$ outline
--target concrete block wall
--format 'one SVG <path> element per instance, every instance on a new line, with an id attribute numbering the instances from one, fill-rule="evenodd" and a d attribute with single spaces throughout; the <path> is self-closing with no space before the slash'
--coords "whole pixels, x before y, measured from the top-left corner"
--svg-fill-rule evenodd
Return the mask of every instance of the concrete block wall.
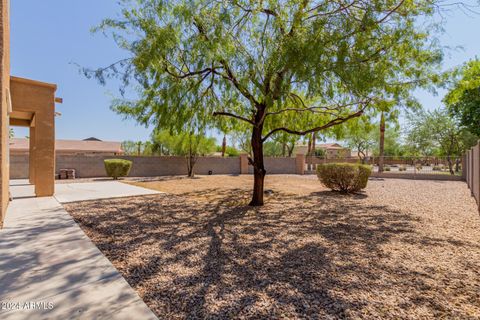
<path id="1" fill-rule="evenodd" d="M 264 160 L 264 164 L 267 174 L 297 174 L 296 165 L 296 158 L 282 157 L 266 157 Z M 253 166 L 249 165 L 248 168 L 248 173 L 253 175 Z"/>
<path id="2" fill-rule="evenodd" d="M 144 177 L 172 175 L 187 175 L 186 159 L 182 157 L 171 156 L 159 157 L 124 156 L 80 155 L 56 155 L 56 173 L 58 174 L 61 169 L 75 169 L 77 178 L 105 177 L 104 159 L 119 158 L 129 160 L 134 162 L 129 176 Z M 207 175 L 211 170 L 213 174 L 238 174 L 253 173 L 253 167 L 249 165 L 246 155 L 238 157 L 199 157 L 195 166 L 195 174 Z M 275 158 L 265 158 L 265 166 L 268 174 L 303 174 L 304 162 L 304 158 Z M 11 166 L 10 175 L 11 179 L 27 179 L 29 174 L 29 156 L 28 155 L 11 155 L 10 160 Z"/>

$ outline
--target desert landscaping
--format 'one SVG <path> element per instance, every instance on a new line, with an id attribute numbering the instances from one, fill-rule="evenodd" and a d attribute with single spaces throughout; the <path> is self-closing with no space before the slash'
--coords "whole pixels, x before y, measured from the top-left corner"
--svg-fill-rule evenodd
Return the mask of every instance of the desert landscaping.
<path id="1" fill-rule="evenodd" d="M 252 176 L 199 176 L 194 179 L 169 177 L 127 182 L 165 192 L 157 195 L 71 203 L 64 206 L 84 231 L 107 257 L 159 318 L 341 318 L 419 319 L 424 317 L 473 319 L 480 317 L 480 232 L 477 207 L 464 183 L 452 181 L 417 181 L 394 179 L 371 179 L 366 191 L 348 196 L 322 188 L 315 176 L 291 176 L 275 175 L 266 177 L 267 205 L 255 208 L 246 206 Z"/>

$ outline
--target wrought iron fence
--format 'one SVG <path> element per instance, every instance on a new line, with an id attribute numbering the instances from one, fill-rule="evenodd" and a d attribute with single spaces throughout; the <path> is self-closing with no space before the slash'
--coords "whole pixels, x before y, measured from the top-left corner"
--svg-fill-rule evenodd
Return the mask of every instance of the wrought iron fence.
<path id="1" fill-rule="evenodd" d="M 385 156 L 383 163 L 383 171 L 384 173 L 424 175 L 422 174 L 435 175 L 441 175 L 462 176 L 462 157 L 451 156 L 449 157 L 415 157 L 411 156 L 405 157 L 397 157 Z M 367 157 L 363 159 L 356 157 L 335 158 L 335 159 L 320 157 L 314 157 L 310 156 L 306 158 L 306 168 L 307 172 L 311 172 L 315 171 L 317 165 L 325 163 L 337 163 L 341 162 L 354 163 L 363 163 L 372 166 L 373 173 L 377 173 L 380 171 L 379 167 L 380 157 Z"/>

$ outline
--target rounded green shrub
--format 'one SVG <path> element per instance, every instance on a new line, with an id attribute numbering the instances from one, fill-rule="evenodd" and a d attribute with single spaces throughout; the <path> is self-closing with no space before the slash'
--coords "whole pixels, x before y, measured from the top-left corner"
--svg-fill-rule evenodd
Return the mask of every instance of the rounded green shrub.
<path id="1" fill-rule="evenodd" d="M 443 169 L 442 166 L 433 166 L 432 170 L 435 171 L 441 171 Z"/>
<path id="2" fill-rule="evenodd" d="M 403 165 L 399 167 L 399 171 L 406 171 L 407 170 L 406 166 Z"/>
<path id="3" fill-rule="evenodd" d="M 121 159 L 105 159 L 104 162 L 105 169 L 108 176 L 111 177 L 116 180 L 119 177 L 123 177 L 128 175 L 132 166 L 132 161 Z"/>
<path id="4" fill-rule="evenodd" d="M 384 169 L 384 171 L 391 171 L 391 168 L 388 166 L 387 165 Z"/>
<path id="5" fill-rule="evenodd" d="M 371 174 L 371 167 L 366 165 L 346 163 L 332 163 L 330 164 L 322 164 L 317 166 L 317 175 L 322 184 L 333 190 L 347 193 L 352 192 L 356 192 L 367 187 L 368 179 Z"/>

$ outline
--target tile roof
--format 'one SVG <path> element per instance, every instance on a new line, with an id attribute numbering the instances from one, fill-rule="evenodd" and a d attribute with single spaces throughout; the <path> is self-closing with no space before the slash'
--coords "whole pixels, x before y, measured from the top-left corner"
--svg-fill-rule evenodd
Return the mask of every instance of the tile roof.
<path id="1" fill-rule="evenodd" d="M 94 152 L 123 153 L 120 142 L 106 141 L 77 140 L 76 140 L 56 140 L 55 147 L 56 151 L 63 152 Z M 23 138 L 11 138 L 10 141 L 10 150 L 15 151 L 29 151 L 29 139 Z"/>

